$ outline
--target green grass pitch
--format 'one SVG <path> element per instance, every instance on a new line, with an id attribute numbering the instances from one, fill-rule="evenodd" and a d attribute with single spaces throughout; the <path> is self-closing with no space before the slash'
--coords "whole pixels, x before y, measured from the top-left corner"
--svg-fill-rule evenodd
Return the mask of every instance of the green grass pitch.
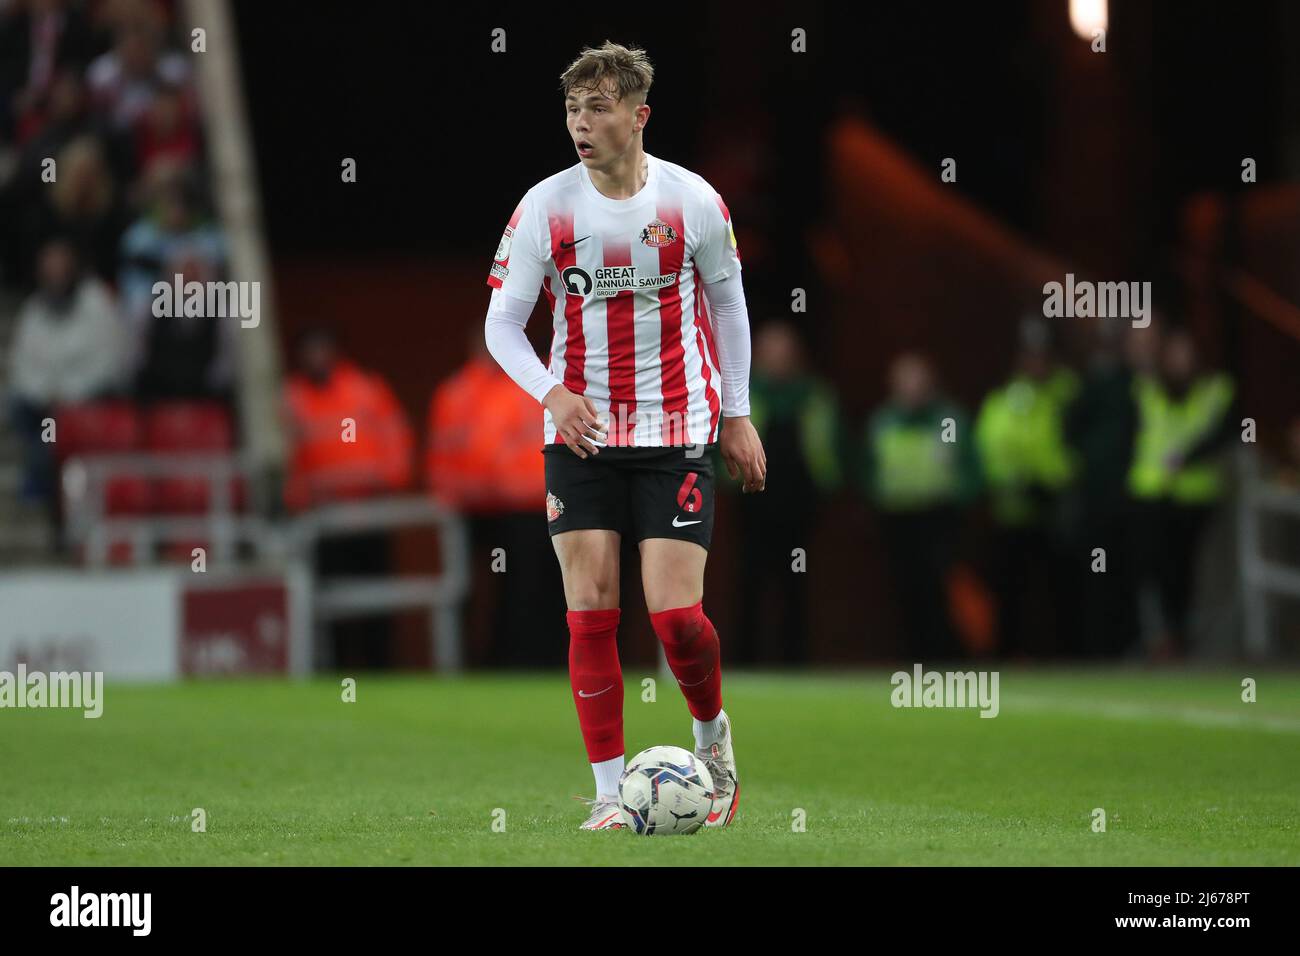
<path id="1" fill-rule="evenodd" d="M 211 681 L 156 687 L 107 685 L 103 717 L 91 721 L 72 711 L 0 709 L 0 865 L 479 864 L 1300 865 L 1300 676 L 1245 668 L 1210 672 L 1002 670 L 1000 716 L 986 720 L 974 710 L 894 709 L 888 670 L 800 676 L 735 672 L 724 677 L 725 704 L 732 717 L 742 796 L 734 826 L 677 838 L 637 838 L 627 831 L 579 832 L 585 806 L 570 797 L 592 789 L 567 679 L 561 674 L 449 678 L 358 675 L 356 703 L 342 702 L 339 679 Z M 653 744 L 691 745 L 689 714 L 672 680 L 658 682 L 658 701 L 643 702 L 641 675 L 628 668 L 624 726 L 629 756 Z M 1242 676 L 1258 680 L 1258 703 L 1241 702 Z M 1106 832 L 1092 832 L 1094 807 L 1106 810 Z M 206 811 L 206 832 L 191 831 L 193 809 Z M 804 833 L 792 827 L 799 809 L 806 817 Z"/>

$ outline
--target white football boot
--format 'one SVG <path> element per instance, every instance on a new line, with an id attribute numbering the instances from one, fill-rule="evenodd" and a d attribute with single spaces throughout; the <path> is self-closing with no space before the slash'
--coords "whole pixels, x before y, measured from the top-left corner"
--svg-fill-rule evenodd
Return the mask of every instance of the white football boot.
<path id="1" fill-rule="evenodd" d="M 713 807 L 705 822 L 705 827 L 725 827 L 734 819 L 738 801 L 739 787 L 732 743 L 730 718 L 722 711 L 722 735 L 720 740 L 705 747 L 695 749 L 695 755 L 704 762 L 713 780 L 715 796 Z"/>
<path id="2" fill-rule="evenodd" d="M 581 830 L 626 829 L 627 826 L 623 819 L 622 811 L 615 797 L 598 797 L 594 799 L 579 797 L 574 797 L 590 805 L 590 813 L 588 819 L 579 826 Z"/>

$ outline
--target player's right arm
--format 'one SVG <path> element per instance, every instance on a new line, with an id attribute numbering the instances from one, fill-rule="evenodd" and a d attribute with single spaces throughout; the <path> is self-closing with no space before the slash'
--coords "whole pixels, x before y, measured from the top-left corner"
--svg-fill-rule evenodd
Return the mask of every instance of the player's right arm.
<path id="1" fill-rule="evenodd" d="M 541 362 L 528 339 L 525 330 L 545 274 L 548 256 L 539 224 L 529 196 L 525 196 L 514 212 L 499 244 L 487 282 L 493 288 L 485 323 L 485 341 L 490 353 L 507 374 L 536 400 L 547 408 L 562 440 L 579 458 L 596 453 L 607 437 L 592 401 L 568 390 Z"/>

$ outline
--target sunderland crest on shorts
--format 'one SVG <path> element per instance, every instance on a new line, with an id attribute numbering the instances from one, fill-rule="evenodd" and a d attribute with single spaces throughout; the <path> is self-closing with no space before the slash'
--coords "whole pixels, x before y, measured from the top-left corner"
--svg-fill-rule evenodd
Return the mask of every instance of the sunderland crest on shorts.
<path id="1" fill-rule="evenodd" d="M 548 522 L 557 520 L 564 512 L 564 505 L 561 499 L 548 491 L 546 499 L 546 506 Z"/>

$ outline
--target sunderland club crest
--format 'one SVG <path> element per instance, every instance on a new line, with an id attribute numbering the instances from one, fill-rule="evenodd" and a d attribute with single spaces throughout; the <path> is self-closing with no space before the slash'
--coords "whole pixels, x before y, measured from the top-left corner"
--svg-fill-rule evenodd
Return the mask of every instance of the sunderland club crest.
<path id="1" fill-rule="evenodd" d="M 673 227 L 659 219 L 655 219 L 644 228 L 640 235 L 640 241 L 647 246 L 658 248 L 669 245 L 678 239 L 678 233 Z"/>

